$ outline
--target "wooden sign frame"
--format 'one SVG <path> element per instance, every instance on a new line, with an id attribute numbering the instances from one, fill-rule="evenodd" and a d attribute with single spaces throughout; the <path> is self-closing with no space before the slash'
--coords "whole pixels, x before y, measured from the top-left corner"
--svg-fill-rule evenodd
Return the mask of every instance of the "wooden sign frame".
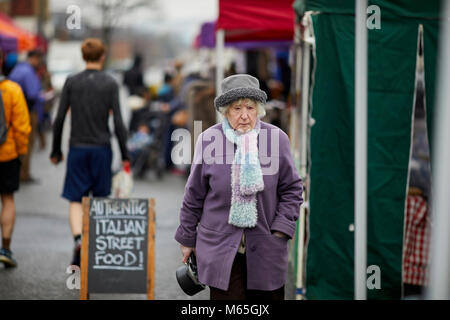
<path id="1" fill-rule="evenodd" d="M 88 283 L 88 268 L 89 246 L 89 223 L 90 217 L 89 215 L 91 198 L 87 197 L 83 197 L 82 201 L 83 215 L 81 258 L 81 268 L 80 291 L 80 300 L 89 300 Z M 155 202 L 154 198 L 148 199 L 148 230 L 147 241 L 148 239 L 147 248 L 147 300 L 154 300 L 154 286 L 155 264 L 154 252 L 155 248 L 154 244 L 155 240 Z"/>

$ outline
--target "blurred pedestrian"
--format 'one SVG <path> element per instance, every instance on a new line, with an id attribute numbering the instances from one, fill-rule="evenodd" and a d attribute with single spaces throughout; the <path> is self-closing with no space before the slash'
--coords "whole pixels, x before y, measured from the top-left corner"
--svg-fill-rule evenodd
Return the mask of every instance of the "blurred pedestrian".
<path id="1" fill-rule="evenodd" d="M 146 117 L 147 117 L 150 111 L 151 96 L 150 91 L 144 88 L 140 88 L 139 95 L 130 96 L 128 100 L 128 106 L 131 113 L 128 128 L 130 134 L 136 132 L 138 128 L 142 123 L 146 121 Z"/>
<path id="2" fill-rule="evenodd" d="M 43 113 L 39 114 L 38 121 L 38 128 L 39 146 L 39 150 L 44 150 L 47 144 L 45 135 L 47 131 L 51 128 L 51 113 L 55 100 L 56 95 L 51 82 L 51 76 L 49 72 L 45 63 L 42 63 L 38 70 L 38 74 L 41 81 L 42 88 L 45 96 L 45 102 L 43 108 Z"/>
<path id="3" fill-rule="evenodd" d="M 20 167 L 21 165 L 20 157 L 27 153 L 27 149 L 29 140 L 29 134 L 31 130 L 28 109 L 23 92 L 18 84 L 5 78 L 0 69 L 0 194 L 2 206 L 0 214 L 0 220 L 2 240 L 2 246 L 0 250 L 0 262 L 4 263 L 5 267 L 16 267 L 17 263 L 10 248 L 12 235 L 15 221 L 15 211 L 14 194 L 19 188 Z M 3 54 L 0 49 L 0 67 L 3 63 Z"/>
<path id="4" fill-rule="evenodd" d="M 133 66 L 125 72 L 123 81 L 125 86 L 128 88 L 129 94 L 130 96 L 135 95 L 139 95 L 141 90 L 145 87 L 143 79 L 142 66 L 142 57 L 137 54 L 134 58 Z"/>
<path id="5" fill-rule="evenodd" d="M 56 165 L 64 159 L 61 148 L 62 129 L 67 112 L 70 107 L 71 117 L 71 123 L 70 144 L 64 188 L 62 196 L 70 202 L 69 213 L 70 224 L 75 243 L 74 253 L 72 261 L 72 265 L 80 265 L 80 259 L 82 224 L 82 197 L 91 194 L 95 197 L 106 197 L 110 194 L 112 176 L 111 172 L 112 152 L 110 142 L 110 133 L 108 125 L 108 120 L 111 109 L 114 119 L 114 125 L 120 148 L 124 167 L 129 165 L 126 144 L 127 132 L 122 119 L 119 102 L 119 88 L 113 77 L 102 71 L 105 59 L 105 46 L 99 39 L 89 38 L 83 41 L 81 49 L 83 58 L 86 63 L 86 70 L 69 77 L 66 81 L 61 94 L 60 103 L 53 129 L 53 146 L 51 154 L 51 162 Z"/>
<path id="6" fill-rule="evenodd" d="M 163 102 L 167 103 L 171 101 L 173 99 L 174 95 L 174 91 L 172 87 L 173 76 L 172 75 L 169 71 L 166 71 L 164 75 L 164 81 L 162 85 L 158 90 L 157 95 L 157 100 Z"/>
<path id="7" fill-rule="evenodd" d="M 17 64 L 9 75 L 9 79 L 16 82 L 20 85 L 25 96 L 29 111 L 30 116 L 31 132 L 29 139 L 29 144 L 27 153 L 23 159 L 20 178 L 22 182 L 30 183 L 34 183 L 38 181 L 30 174 L 30 165 L 34 142 L 37 132 L 39 114 L 43 113 L 43 108 L 45 100 L 41 85 L 41 81 L 37 73 L 37 70 L 42 62 L 43 55 L 41 51 L 37 50 L 33 50 L 27 53 L 27 60 Z"/>
<path id="8" fill-rule="evenodd" d="M 169 103 L 168 117 L 170 118 L 170 123 L 168 127 L 168 131 L 165 142 L 164 151 L 166 168 L 176 175 L 184 175 L 185 173 L 184 169 L 176 167 L 172 160 L 172 154 L 173 142 L 171 138 L 173 131 L 179 128 L 187 128 L 188 122 L 188 105 L 187 107 L 188 93 L 192 83 L 197 80 L 201 79 L 200 72 L 200 63 L 194 63 L 191 65 L 186 65 L 184 71 L 186 75 L 182 80 L 182 84 L 178 92 Z"/>
<path id="9" fill-rule="evenodd" d="M 8 77 L 10 73 L 16 65 L 18 61 L 18 53 L 16 52 L 11 52 L 6 55 L 6 58 L 4 58 L 3 69 L 3 74 L 7 77 Z"/>
<path id="10" fill-rule="evenodd" d="M 298 175 L 291 155 L 288 136 L 278 128 L 259 120 L 265 115 L 264 105 L 268 96 L 259 88 L 258 79 L 245 74 L 238 74 L 224 79 L 221 85 L 223 93 L 214 100 L 215 108 L 224 116 L 223 122 L 212 126 L 201 134 L 197 140 L 191 172 L 186 185 L 184 197 L 180 213 L 180 223 L 174 238 L 180 243 L 184 263 L 193 252 L 197 259 L 199 281 L 210 287 L 210 298 L 214 300 L 219 299 L 280 300 L 284 299 L 284 287 L 286 280 L 288 265 L 288 240 L 294 236 L 302 197 L 302 182 Z M 258 159 L 263 156 L 269 156 L 273 167 L 262 166 Z M 211 155 L 206 154 L 207 150 L 211 151 Z"/>
<path id="11" fill-rule="evenodd" d="M 214 105 L 214 100 L 216 95 L 216 91 L 214 77 L 212 70 L 200 79 L 192 82 L 187 95 L 187 108 L 188 120 L 187 127 L 189 130 L 191 137 L 191 154 L 193 154 L 196 139 L 198 134 L 195 130 L 194 122 L 201 121 L 201 129 L 203 131 L 217 123 Z M 189 175 L 189 168 L 187 165 L 186 170 L 187 175 Z"/>

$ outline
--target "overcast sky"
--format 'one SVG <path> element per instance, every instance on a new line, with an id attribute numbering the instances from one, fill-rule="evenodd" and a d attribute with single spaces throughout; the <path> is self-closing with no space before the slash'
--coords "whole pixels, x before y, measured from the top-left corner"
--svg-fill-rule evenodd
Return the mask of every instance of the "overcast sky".
<path id="1" fill-rule="evenodd" d="M 120 26 L 127 26 L 139 31 L 162 33 L 170 31 L 182 33 L 186 41 L 191 41 L 198 31 L 201 23 L 216 20 L 218 12 L 218 0 L 153 0 L 159 9 L 144 8 L 140 8 L 124 16 L 120 22 Z M 87 20 L 91 23 L 100 22 L 98 13 L 90 7 L 86 6 L 87 0 L 51 0 L 51 12 L 65 12 L 67 7 L 72 4 L 80 5 L 82 18 Z"/>

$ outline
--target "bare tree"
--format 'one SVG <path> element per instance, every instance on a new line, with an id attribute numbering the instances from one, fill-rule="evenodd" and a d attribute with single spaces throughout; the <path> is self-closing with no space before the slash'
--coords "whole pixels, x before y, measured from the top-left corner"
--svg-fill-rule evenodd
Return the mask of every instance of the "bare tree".
<path id="1" fill-rule="evenodd" d="M 91 6 L 94 5 L 99 12 L 100 10 L 101 26 L 101 35 L 102 39 L 107 47 L 110 47 L 113 29 L 119 25 L 121 20 L 125 16 L 123 15 L 131 14 L 138 9 L 146 8 L 151 9 L 158 9 L 157 5 L 155 0 L 88 0 L 90 1 L 85 1 L 87 5 Z"/>

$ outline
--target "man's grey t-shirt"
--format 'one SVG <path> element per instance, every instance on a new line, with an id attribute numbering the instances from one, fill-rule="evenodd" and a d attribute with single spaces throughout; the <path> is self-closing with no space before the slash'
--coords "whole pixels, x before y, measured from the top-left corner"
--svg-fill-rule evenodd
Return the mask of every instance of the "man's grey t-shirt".
<path id="1" fill-rule="evenodd" d="M 61 143 L 62 131 L 65 117 L 70 107 L 72 121 L 71 122 L 70 146 L 101 146 L 110 145 L 111 134 L 108 125 L 108 120 L 111 109 L 113 114 L 115 133 L 117 136 L 122 156 L 122 160 L 128 160 L 128 155 L 126 147 L 127 131 L 123 123 L 120 110 L 119 97 L 119 89 L 117 84 L 113 77 L 102 71 L 92 69 L 88 69 L 69 77 L 66 81 L 61 94 L 59 107 L 53 129 L 53 148 L 51 157 L 59 157 L 62 155 L 61 148 Z"/>

